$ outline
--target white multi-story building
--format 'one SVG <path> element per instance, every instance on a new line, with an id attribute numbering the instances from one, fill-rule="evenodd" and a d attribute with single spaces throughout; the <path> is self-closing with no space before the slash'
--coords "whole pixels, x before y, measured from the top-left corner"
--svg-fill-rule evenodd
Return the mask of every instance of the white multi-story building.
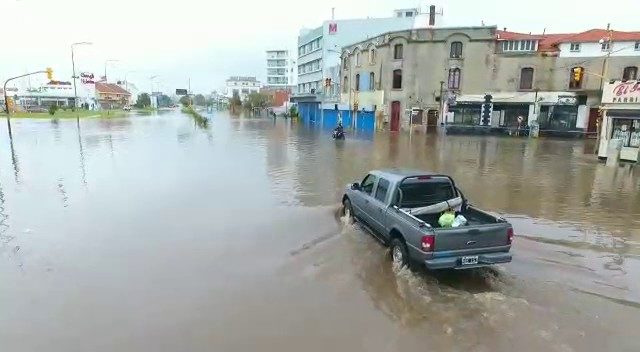
<path id="1" fill-rule="evenodd" d="M 261 85 L 260 80 L 259 82 L 255 77 L 237 76 L 233 76 L 226 80 L 225 95 L 227 98 L 231 98 L 236 94 L 241 100 L 245 100 L 246 96 L 253 92 L 259 92 Z"/>
<path id="2" fill-rule="evenodd" d="M 419 8 L 394 10 L 394 17 L 382 18 L 374 18 L 324 21 L 321 27 L 313 29 L 302 29 L 298 38 L 298 58 L 297 62 L 298 74 L 298 93 L 318 93 L 324 87 L 325 79 L 331 79 L 332 84 L 325 95 L 338 95 L 339 74 L 341 50 L 343 46 L 370 38 L 386 32 L 416 28 L 422 28 L 442 25 L 442 12 L 437 12 L 435 6 L 430 6 L 428 11 L 422 14 Z"/>
<path id="3" fill-rule="evenodd" d="M 272 88 L 288 88 L 296 85 L 297 76 L 295 60 L 290 57 L 290 52 L 287 50 L 268 50 L 266 53 L 266 69 L 267 77 L 266 86 Z"/>

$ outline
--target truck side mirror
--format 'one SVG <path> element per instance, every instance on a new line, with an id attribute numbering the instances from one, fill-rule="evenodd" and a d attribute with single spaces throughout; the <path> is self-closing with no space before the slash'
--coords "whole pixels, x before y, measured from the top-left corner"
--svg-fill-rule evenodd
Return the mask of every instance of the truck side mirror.
<path id="1" fill-rule="evenodd" d="M 359 183 L 356 182 L 351 184 L 351 189 L 354 190 L 360 190 L 360 186 Z"/>

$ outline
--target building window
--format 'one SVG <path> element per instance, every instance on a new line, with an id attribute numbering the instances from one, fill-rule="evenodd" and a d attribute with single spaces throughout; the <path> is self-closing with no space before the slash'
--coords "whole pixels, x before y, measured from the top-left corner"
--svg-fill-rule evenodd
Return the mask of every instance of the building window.
<path id="1" fill-rule="evenodd" d="M 402 89 L 402 70 L 398 69 L 393 71 L 393 83 L 392 88 L 395 89 Z"/>
<path id="2" fill-rule="evenodd" d="M 369 64 L 373 64 L 375 63 L 375 59 L 376 53 L 375 48 L 374 50 L 373 48 L 369 50 Z"/>
<path id="3" fill-rule="evenodd" d="M 625 67 L 623 71 L 623 80 L 636 80 L 638 75 L 637 76 L 638 71 L 638 67 L 634 66 L 628 66 L 630 67 Z"/>
<path id="4" fill-rule="evenodd" d="M 634 46 L 636 51 L 640 51 L 640 41 L 636 41 L 638 42 L 635 42 L 635 46 Z"/>
<path id="5" fill-rule="evenodd" d="M 520 86 L 518 87 L 522 90 L 529 90 L 533 88 L 533 79 L 534 69 L 532 68 L 522 68 L 521 71 L 520 82 Z"/>
<path id="6" fill-rule="evenodd" d="M 348 93 L 348 77 L 346 76 L 344 76 L 343 81 L 343 93 Z"/>
<path id="7" fill-rule="evenodd" d="M 573 52 L 579 52 L 581 48 L 581 44 L 579 43 L 571 43 L 570 46 L 570 51 Z"/>
<path id="8" fill-rule="evenodd" d="M 573 67 L 570 71 L 570 75 L 569 88 L 572 89 L 581 89 L 582 87 L 584 75 L 584 68 L 582 67 Z"/>
<path id="9" fill-rule="evenodd" d="M 413 17 L 413 12 L 408 11 L 406 12 L 405 13 L 405 17 Z"/>
<path id="10" fill-rule="evenodd" d="M 355 53 L 355 62 L 356 66 L 360 66 L 361 62 L 360 64 L 360 53 L 359 51 Z"/>
<path id="11" fill-rule="evenodd" d="M 349 62 L 348 57 L 345 57 L 343 60 L 343 66 L 345 70 L 349 68 L 348 65 L 349 67 Z"/>
<path id="12" fill-rule="evenodd" d="M 640 147 L 640 120 L 633 119 L 621 119 L 615 118 L 612 120 L 613 124 L 613 128 L 612 139 L 621 139 L 623 143 L 622 146 L 625 147 Z"/>
<path id="13" fill-rule="evenodd" d="M 462 56 L 462 50 L 463 46 L 462 42 L 457 41 L 451 43 L 450 52 L 450 58 L 461 58 Z"/>
<path id="14" fill-rule="evenodd" d="M 394 59 L 402 59 L 403 57 L 403 45 L 401 44 L 396 44 L 394 47 Z"/>
<path id="15" fill-rule="evenodd" d="M 610 41 L 608 40 L 601 43 L 601 50 L 604 51 L 610 51 L 611 45 Z"/>
<path id="16" fill-rule="evenodd" d="M 360 74 L 356 74 L 355 77 L 355 91 L 360 91 Z"/>
<path id="17" fill-rule="evenodd" d="M 374 72 L 370 72 L 369 77 L 369 89 L 370 91 L 374 91 L 375 89 L 375 76 Z"/>
<path id="18" fill-rule="evenodd" d="M 460 80 L 461 70 L 458 68 L 451 68 L 449 71 L 448 84 L 448 88 L 451 89 L 456 89 L 454 90 L 460 89 Z"/>
<path id="19" fill-rule="evenodd" d="M 537 40 L 517 40 L 513 41 L 502 41 L 502 52 L 509 52 L 513 51 L 524 52 L 533 51 L 537 50 Z"/>

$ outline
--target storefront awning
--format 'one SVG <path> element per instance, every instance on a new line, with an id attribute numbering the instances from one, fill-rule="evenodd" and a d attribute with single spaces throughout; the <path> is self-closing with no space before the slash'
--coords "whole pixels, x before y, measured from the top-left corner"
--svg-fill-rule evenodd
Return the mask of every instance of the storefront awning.
<path id="1" fill-rule="evenodd" d="M 607 112 L 607 116 L 615 118 L 621 118 L 640 119 L 640 109 L 632 110 L 634 109 L 608 109 Z"/>
<path id="2" fill-rule="evenodd" d="M 529 91 L 527 92 L 501 92 L 491 93 L 493 103 L 499 103 L 533 104 L 536 100 L 541 104 L 547 105 L 552 104 L 557 104 L 561 99 L 570 97 L 573 98 L 577 97 L 576 92 L 538 92 L 536 96 L 536 92 Z M 455 100 L 460 103 L 484 103 L 484 94 L 469 94 L 467 95 L 458 95 Z"/>

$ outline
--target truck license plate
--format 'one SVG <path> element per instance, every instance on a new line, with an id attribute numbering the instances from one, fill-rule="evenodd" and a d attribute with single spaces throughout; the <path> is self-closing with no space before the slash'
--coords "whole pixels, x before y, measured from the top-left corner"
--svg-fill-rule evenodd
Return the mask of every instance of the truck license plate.
<path id="1" fill-rule="evenodd" d="M 463 256 L 461 259 L 461 264 L 464 265 L 471 265 L 478 264 L 478 256 Z"/>

